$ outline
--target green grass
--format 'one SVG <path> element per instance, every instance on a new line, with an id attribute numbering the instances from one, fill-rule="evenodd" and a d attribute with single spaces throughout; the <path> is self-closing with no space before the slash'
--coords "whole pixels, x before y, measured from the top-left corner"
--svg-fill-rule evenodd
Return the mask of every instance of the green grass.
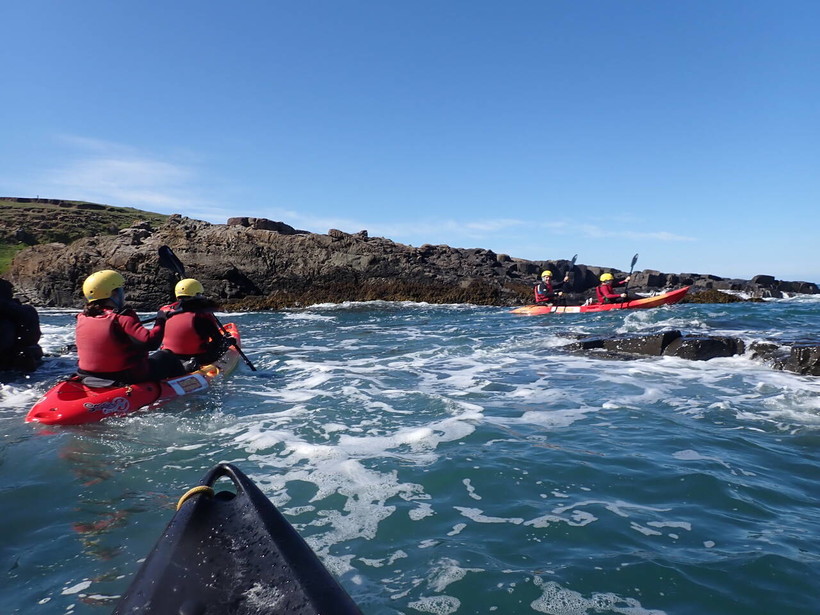
<path id="1" fill-rule="evenodd" d="M 164 224 L 169 216 L 127 207 L 117 207 L 78 201 L 67 201 L 52 199 L 28 199 L 23 203 L 14 198 L 0 198 L 0 275 L 7 271 L 15 254 L 30 244 L 40 244 L 56 242 L 68 244 L 83 237 L 114 234 L 138 221 L 149 221 L 155 228 Z M 25 233 L 18 234 L 19 229 Z"/>
<path id="2" fill-rule="evenodd" d="M 16 254 L 27 246 L 21 243 L 12 244 L 10 243 L 0 243 L 0 275 L 4 274 L 9 269 L 11 262 Z"/>

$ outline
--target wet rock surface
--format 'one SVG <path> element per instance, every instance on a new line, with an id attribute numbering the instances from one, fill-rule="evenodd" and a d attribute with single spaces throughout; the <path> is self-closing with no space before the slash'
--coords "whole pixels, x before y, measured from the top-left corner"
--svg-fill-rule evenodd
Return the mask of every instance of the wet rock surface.
<path id="1" fill-rule="evenodd" d="M 716 358 L 743 355 L 748 351 L 751 359 L 761 361 L 774 369 L 788 371 L 803 375 L 820 376 L 820 345 L 812 343 L 798 343 L 786 346 L 772 342 L 756 342 L 747 346 L 742 339 L 728 336 L 686 335 L 678 330 L 669 330 L 648 335 L 637 335 L 585 338 L 570 343 L 566 348 L 573 353 L 589 353 L 595 356 L 612 359 L 625 360 L 651 356 L 671 356 L 694 361 L 706 361 Z"/>

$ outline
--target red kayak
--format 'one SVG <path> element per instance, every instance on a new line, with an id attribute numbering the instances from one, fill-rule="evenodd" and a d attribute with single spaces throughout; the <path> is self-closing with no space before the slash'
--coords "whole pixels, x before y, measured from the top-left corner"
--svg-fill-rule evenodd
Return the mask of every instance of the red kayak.
<path id="1" fill-rule="evenodd" d="M 684 297 L 691 286 L 687 286 L 680 289 L 649 297 L 641 298 L 621 303 L 596 304 L 572 306 L 564 306 L 547 304 L 541 305 L 529 305 L 516 308 L 510 312 L 515 314 L 534 315 L 561 313 L 594 313 L 612 310 L 631 309 L 641 309 L 652 308 L 677 303 Z"/>
<path id="2" fill-rule="evenodd" d="M 153 409 L 179 398 L 209 389 L 213 379 L 220 375 L 226 375 L 235 369 L 240 357 L 238 348 L 230 345 L 220 358 L 210 365 L 206 365 L 193 372 L 170 379 L 125 385 L 92 386 L 93 380 L 74 376 L 61 382 L 48 391 L 31 409 L 25 418 L 26 422 L 69 425 L 97 422 L 110 416 L 123 416 L 142 409 Z M 236 326 L 229 322 L 224 328 L 239 344 L 240 338 Z"/>

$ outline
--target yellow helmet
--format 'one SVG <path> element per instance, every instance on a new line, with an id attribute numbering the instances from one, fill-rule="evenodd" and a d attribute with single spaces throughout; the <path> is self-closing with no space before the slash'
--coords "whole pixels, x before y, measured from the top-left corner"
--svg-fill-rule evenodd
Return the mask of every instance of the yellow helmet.
<path id="1" fill-rule="evenodd" d="M 113 270 L 102 270 L 92 274 L 84 281 L 82 289 L 87 302 L 111 298 L 115 290 L 123 287 L 125 281 L 122 275 Z"/>
<path id="2" fill-rule="evenodd" d="M 600 280 L 601 282 L 605 282 L 610 281 L 614 279 L 614 276 L 610 273 L 605 273 L 600 276 Z"/>
<path id="3" fill-rule="evenodd" d="M 552 275 L 552 271 L 550 270 L 546 270 L 542 272 L 541 277 L 551 277 Z"/>
<path id="4" fill-rule="evenodd" d="M 189 277 L 188 279 L 184 279 L 178 282 L 175 287 L 175 295 L 177 298 L 184 297 L 193 297 L 204 293 L 204 288 L 198 280 Z"/>

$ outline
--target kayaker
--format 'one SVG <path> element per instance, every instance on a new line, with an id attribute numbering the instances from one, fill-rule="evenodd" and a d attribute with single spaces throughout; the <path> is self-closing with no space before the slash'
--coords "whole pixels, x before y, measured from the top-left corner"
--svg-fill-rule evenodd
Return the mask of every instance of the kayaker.
<path id="1" fill-rule="evenodd" d="M 78 355 L 78 374 L 129 384 L 174 377 L 185 373 L 180 361 L 171 353 L 161 351 L 149 356 L 149 351 L 158 348 L 163 338 L 166 314 L 158 312 L 153 329 L 143 327 L 135 310 L 125 306 L 124 277 L 115 270 L 103 270 L 91 274 L 83 284 L 83 293 L 87 301 L 86 308 L 77 316 L 76 333 L 76 343 Z"/>
<path id="2" fill-rule="evenodd" d="M 552 282 L 552 270 L 544 270 L 541 275 L 541 281 L 534 286 L 535 304 L 549 303 L 556 297 L 556 293 L 565 283 L 569 281 L 569 274 L 567 273 L 561 282 Z M 562 292 L 557 292 L 558 297 L 564 294 Z"/>
<path id="3" fill-rule="evenodd" d="M 599 304 L 610 303 L 617 303 L 627 301 L 627 293 L 617 293 L 614 287 L 623 285 L 629 282 L 631 276 L 627 276 L 624 280 L 615 281 L 613 274 L 609 273 L 604 273 L 599 278 L 601 283 L 596 289 L 596 293 Z"/>
<path id="4" fill-rule="evenodd" d="M 34 307 L 22 303 L 14 297 L 14 290 L 12 284 L 6 280 L 0 278 L 0 370 L 14 370 L 26 372 L 34 371 L 39 365 L 44 354 L 38 343 L 41 337 L 41 333 L 38 313 Z"/>
<path id="5" fill-rule="evenodd" d="M 159 310 L 168 314 L 162 348 L 171 352 L 184 362 L 186 369 L 192 371 L 203 365 L 212 363 L 222 355 L 232 338 L 226 338 L 213 313 L 219 306 L 216 302 L 203 296 L 204 288 L 198 280 L 189 277 L 177 283 L 175 287 L 176 302 L 163 307 Z"/>

